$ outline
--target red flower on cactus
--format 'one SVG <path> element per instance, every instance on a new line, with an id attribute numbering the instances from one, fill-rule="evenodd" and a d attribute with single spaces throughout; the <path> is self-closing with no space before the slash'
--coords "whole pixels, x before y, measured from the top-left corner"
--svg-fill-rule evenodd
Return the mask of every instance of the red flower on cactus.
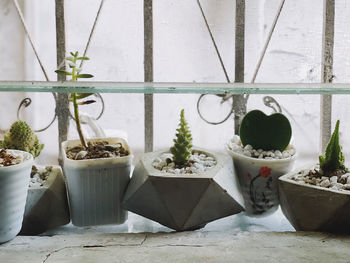
<path id="1" fill-rule="evenodd" d="M 247 174 L 248 178 L 251 178 L 253 176 L 249 173 Z"/>
<path id="2" fill-rule="evenodd" d="M 263 178 L 268 178 L 270 176 L 271 172 L 271 168 L 264 166 L 265 167 L 261 167 L 259 173 Z"/>

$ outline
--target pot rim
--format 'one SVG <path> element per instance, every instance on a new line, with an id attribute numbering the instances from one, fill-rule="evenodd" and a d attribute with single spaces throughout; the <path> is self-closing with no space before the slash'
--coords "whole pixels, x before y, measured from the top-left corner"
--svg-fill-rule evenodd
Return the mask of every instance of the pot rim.
<path id="1" fill-rule="evenodd" d="M 129 155 L 120 157 L 113 157 L 101 158 L 89 159 L 77 160 L 69 159 L 66 154 L 66 148 L 69 143 L 80 144 L 80 140 L 79 139 L 69 140 L 63 141 L 61 144 L 63 154 L 62 154 L 64 163 L 65 162 L 73 162 L 86 163 L 95 162 L 99 160 L 105 160 L 103 161 L 109 160 L 113 160 L 117 159 L 121 161 L 125 160 L 125 161 L 133 159 L 133 155 L 127 142 L 125 139 L 118 137 L 101 137 L 103 138 L 98 138 L 86 139 L 87 142 L 91 141 L 95 141 L 108 140 L 106 141 L 115 140 L 120 141 L 123 145 L 129 152 Z"/>
<path id="2" fill-rule="evenodd" d="M 304 183 L 298 183 L 297 181 L 290 179 L 291 176 L 295 174 L 296 174 L 302 170 L 312 169 L 317 164 L 313 163 L 308 163 L 310 164 L 305 165 L 294 170 L 278 178 L 280 180 L 278 181 L 283 181 L 283 182 L 292 184 L 297 185 L 301 187 L 306 187 L 324 191 L 337 193 L 338 194 L 350 195 L 350 190 L 344 190 L 344 191 L 327 188 L 315 185 L 308 184 Z"/>
<path id="3" fill-rule="evenodd" d="M 295 150 L 295 154 L 290 157 L 281 159 L 262 159 L 250 157 L 240 154 L 235 152 L 230 149 L 228 143 L 226 143 L 225 147 L 226 151 L 231 157 L 239 159 L 243 159 L 249 161 L 253 161 L 259 164 L 259 163 L 264 164 L 268 162 L 269 163 L 283 163 L 293 161 L 296 159 L 298 154 L 294 145 L 287 145 L 291 147 Z"/>
<path id="4" fill-rule="evenodd" d="M 27 166 L 30 161 L 31 164 L 34 160 L 33 155 L 25 151 L 13 149 L 6 149 L 5 150 L 10 152 L 8 153 L 15 152 L 21 153 L 23 154 L 25 159 L 24 160 L 23 162 L 14 165 L 8 166 L 1 166 L 0 169 L 5 170 L 15 169 L 19 169 L 23 167 L 21 166 Z"/>

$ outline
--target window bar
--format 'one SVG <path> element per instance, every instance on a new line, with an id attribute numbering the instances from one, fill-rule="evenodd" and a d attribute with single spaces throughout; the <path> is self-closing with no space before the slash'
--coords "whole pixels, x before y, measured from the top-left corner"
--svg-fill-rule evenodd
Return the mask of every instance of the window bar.
<path id="1" fill-rule="evenodd" d="M 335 6 L 335 0 L 324 0 L 323 30 L 322 55 L 322 83 L 331 83 L 333 79 L 333 59 L 334 37 L 334 28 Z M 320 147 L 321 153 L 323 153 L 331 136 L 331 126 L 332 104 L 332 95 L 321 95 L 320 112 Z"/>
<path id="2" fill-rule="evenodd" d="M 244 83 L 244 79 L 245 45 L 245 0 L 236 0 L 236 4 L 235 11 L 236 12 L 235 19 L 235 83 Z M 235 132 L 235 134 L 238 134 L 240 124 L 242 116 L 246 113 L 246 100 L 244 95 L 233 95 L 234 107 Z"/>
<path id="3" fill-rule="evenodd" d="M 153 11 L 152 0 L 144 0 L 144 82 L 153 82 Z M 145 141 L 145 152 L 151 152 L 153 149 L 153 94 L 144 94 L 144 127 L 145 133 L 144 131 Z"/>
<path id="4" fill-rule="evenodd" d="M 64 4 L 64 0 L 55 0 L 55 5 L 56 27 L 56 37 L 57 67 L 64 66 L 60 68 L 65 70 L 65 63 L 61 63 L 64 61 L 66 52 L 65 33 L 65 27 Z M 67 137 L 69 125 L 69 105 L 68 94 L 59 93 L 57 94 L 56 109 L 56 114 L 58 118 L 58 128 L 59 150 L 59 163 L 61 164 L 62 159 L 61 156 L 61 142 L 67 140 Z M 65 81 L 66 77 L 60 74 L 57 74 L 57 81 Z"/>

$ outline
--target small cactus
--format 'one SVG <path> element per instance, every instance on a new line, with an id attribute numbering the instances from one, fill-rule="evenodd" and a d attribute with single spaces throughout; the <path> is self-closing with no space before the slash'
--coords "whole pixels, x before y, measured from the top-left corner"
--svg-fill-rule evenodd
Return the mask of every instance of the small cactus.
<path id="1" fill-rule="evenodd" d="M 39 144 L 38 137 L 34 133 L 26 122 L 22 121 L 17 121 L 13 123 L 9 131 L 4 136 L 4 140 L 0 142 L 0 148 L 13 149 L 20 150 L 28 152 L 32 154 L 34 158 L 39 155 L 44 146 L 43 144 Z"/>
<path id="2" fill-rule="evenodd" d="M 191 133 L 189 129 L 188 124 L 185 119 L 184 114 L 184 109 L 181 110 L 179 128 L 175 130 L 177 131 L 176 138 L 172 141 L 174 141 L 174 146 L 170 148 L 170 150 L 173 156 L 173 160 L 176 165 L 181 166 L 182 166 L 187 163 L 191 155 L 192 151 L 192 138 Z"/>
<path id="3" fill-rule="evenodd" d="M 333 172 L 337 170 L 342 170 L 347 171 L 347 170 L 344 165 L 344 156 L 341 150 L 341 147 L 339 143 L 339 125 L 340 121 L 338 120 L 335 127 L 334 131 L 329 142 L 327 146 L 326 151 L 324 156 L 319 156 L 320 169 L 326 174 L 329 173 Z"/>

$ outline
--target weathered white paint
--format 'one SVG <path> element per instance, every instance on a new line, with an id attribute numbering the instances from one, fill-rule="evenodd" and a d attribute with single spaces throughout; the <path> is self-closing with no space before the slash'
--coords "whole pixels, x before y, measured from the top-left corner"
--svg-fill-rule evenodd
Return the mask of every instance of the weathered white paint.
<path id="1" fill-rule="evenodd" d="M 225 77 L 221 68 L 196 2 L 183 0 L 169 0 L 165 1 L 154 1 L 154 81 L 225 82 Z M 307 1 L 286 1 L 257 78 L 256 82 L 319 82 L 321 74 L 322 20 L 323 7 L 317 0 Z M 143 81 L 143 2 L 134 0 L 106 1 L 87 55 L 92 60 L 84 64 L 84 72 L 95 74 L 95 81 Z M 185 107 L 185 113 L 191 127 L 195 144 L 203 147 L 222 150 L 225 142 L 232 136 L 234 124 L 233 118 L 218 126 L 212 126 L 205 123 L 199 118 L 195 106 L 199 95 L 154 95 L 154 149 L 169 147 L 172 142 L 178 122 L 180 109 Z M 9 6 L 10 11 L 7 16 L 0 16 L 4 23 L 0 23 L 0 35 L 11 39 L 11 44 L 1 41 L 0 49 L 8 51 L 0 54 L 1 61 L 10 61 L 9 65 L 1 63 L 0 78 L 18 80 L 45 80 L 26 39 L 13 7 Z M 130 145 L 136 151 L 142 152 L 144 147 L 143 116 L 143 95 L 127 94 L 104 94 L 106 110 L 99 123 L 106 129 L 121 129 L 127 131 Z M 295 142 L 298 151 L 314 155 L 318 152 L 319 118 L 319 99 L 315 96 L 274 96 L 291 115 Z M 54 1 L 25 0 L 24 15 L 39 50 L 50 79 L 55 79 L 56 59 Z M 255 0 L 246 0 L 245 52 L 245 80 L 251 79 L 263 45 L 279 4 L 280 0 L 259 1 Z M 235 3 L 229 0 L 202 0 L 201 2 L 230 78 L 234 80 L 235 64 L 234 54 L 235 40 L 234 30 L 235 12 Z M 99 6 L 99 1 L 89 0 L 66 1 L 67 51 L 83 51 Z M 346 26 L 348 18 L 345 11 L 350 8 L 346 0 L 336 3 L 336 22 L 334 62 L 335 81 L 341 82 L 350 80 L 348 68 L 349 58 L 345 56 L 350 39 Z M 33 105 L 27 117 L 34 127 L 42 127 L 50 121 L 54 112 L 52 95 L 48 94 L 32 95 Z M 44 159 L 54 159 L 57 152 L 57 123 L 39 136 L 46 145 L 43 153 Z M 7 117 L 1 117 L 0 129 L 10 124 L 15 117 L 16 105 L 0 104 L 0 112 L 6 111 Z M 248 109 L 259 108 L 270 112 L 262 103 L 261 96 L 256 95 L 249 98 Z M 335 106 L 335 118 L 343 118 L 344 133 L 350 127 L 346 121 L 346 114 Z M 347 103 L 347 96 L 335 96 L 333 100 Z M 96 109 L 97 105 L 80 107 L 89 111 Z M 216 111 L 217 105 L 211 105 L 212 112 Z M 72 128 L 70 138 L 76 134 Z M 11 93 L 12 98 L 20 100 Z M 80 9 L 83 2 L 84 12 Z M 7 94 L 5 101 L 9 101 Z"/>

